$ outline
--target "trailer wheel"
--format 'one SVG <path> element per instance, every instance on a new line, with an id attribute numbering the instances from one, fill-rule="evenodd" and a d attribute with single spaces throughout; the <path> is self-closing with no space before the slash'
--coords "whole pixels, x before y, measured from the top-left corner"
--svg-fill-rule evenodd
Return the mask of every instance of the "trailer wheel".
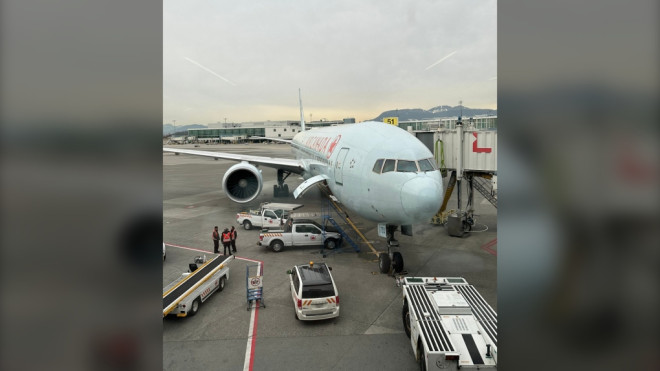
<path id="1" fill-rule="evenodd" d="M 386 274 L 390 272 L 391 266 L 391 262 L 388 254 L 386 253 L 380 253 L 379 256 L 379 268 L 381 273 Z"/>
<path id="2" fill-rule="evenodd" d="M 426 371 L 426 362 L 423 350 L 423 347 L 421 343 L 422 342 L 418 342 L 417 350 L 418 356 L 418 362 L 420 371 Z"/>
<path id="3" fill-rule="evenodd" d="M 218 291 L 222 291 L 224 289 L 226 282 L 226 277 L 224 276 L 220 278 Z"/>
<path id="4" fill-rule="evenodd" d="M 201 301 L 199 297 L 195 299 L 194 299 L 191 305 L 191 308 L 189 312 L 189 316 L 194 316 L 198 311 L 201 304 Z"/>
<path id="5" fill-rule="evenodd" d="M 250 230 L 252 228 L 252 224 L 249 220 L 245 220 L 243 223 L 244 229 L 246 230 Z"/>
<path id="6" fill-rule="evenodd" d="M 405 300 L 402 312 L 402 317 L 404 329 L 407 336 L 409 339 L 411 336 L 411 328 L 410 315 L 408 302 L 409 301 Z"/>
<path id="7" fill-rule="evenodd" d="M 326 240 L 324 244 L 326 249 L 330 249 L 331 250 L 336 248 L 337 246 L 337 240 L 332 238 L 330 238 Z"/>
<path id="8" fill-rule="evenodd" d="M 283 244 L 280 240 L 276 240 L 271 243 L 271 247 L 274 252 L 280 252 L 283 248 Z"/>
<path id="9" fill-rule="evenodd" d="M 393 263 L 393 267 L 394 271 L 398 273 L 402 271 L 404 267 L 404 264 L 402 254 L 399 252 L 394 252 L 392 257 Z"/>

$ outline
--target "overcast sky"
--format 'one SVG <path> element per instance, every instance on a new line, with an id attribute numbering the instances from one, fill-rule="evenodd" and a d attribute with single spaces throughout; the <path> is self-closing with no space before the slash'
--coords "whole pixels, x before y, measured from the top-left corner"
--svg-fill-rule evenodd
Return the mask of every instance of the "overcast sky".
<path id="1" fill-rule="evenodd" d="M 164 123 L 176 121 L 177 125 L 268 120 L 299 120 L 298 88 L 302 89 L 302 97 L 306 120 L 354 118 L 359 122 L 376 117 L 385 110 L 401 108 L 431 108 L 438 105 L 458 105 L 459 99 L 470 108 L 497 108 L 497 47 L 496 0 L 425 0 L 332 1 L 306 0 L 273 1 L 255 0 L 242 2 L 220 0 L 164 1 L 163 61 Z"/>

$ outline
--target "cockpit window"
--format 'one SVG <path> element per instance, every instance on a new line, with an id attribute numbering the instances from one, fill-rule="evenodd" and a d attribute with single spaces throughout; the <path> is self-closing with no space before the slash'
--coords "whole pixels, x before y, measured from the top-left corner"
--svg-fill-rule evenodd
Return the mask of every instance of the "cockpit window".
<path id="1" fill-rule="evenodd" d="M 373 168 L 373 172 L 378 173 L 378 175 L 381 171 L 381 167 L 382 169 L 384 159 L 378 159 L 375 164 Z"/>
<path id="2" fill-rule="evenodd" d="M 416 161 L 413 161 L 399 160 L 397 164 L 397 171 L 400 172 L 417 172 L 417 166 L 415 162 Z"/>
<path id="3" fill-rule="evenodd" d="M 382 173 L 394 171 L 395 167 L 396 160 L 391 159 L 387 159 L 386 161 L 385 159 L 385 163 L 382 170 Z"/>
<path id="4" fill-rule="evenodd" d="M 432 160 L 428 159 L 423 159 L 418 162 L 419 164 L 420 171 L 426 172 L 427 171 L 432 171 L 436 170 L 435 166 L 433 164 Z"/>

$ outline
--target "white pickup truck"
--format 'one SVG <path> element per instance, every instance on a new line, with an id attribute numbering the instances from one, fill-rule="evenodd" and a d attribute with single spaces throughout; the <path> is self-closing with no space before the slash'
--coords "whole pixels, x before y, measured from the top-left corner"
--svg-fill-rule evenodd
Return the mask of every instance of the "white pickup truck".
<path id="1" fill-rule="evenodd" d="M 258 245 L 263 246 L 268 246 L 275 252 L 280 252 L 284 246 L 323 246 L 328 249 L 333 249 L 340 245 L 342 239 L 341 234 L 336 231 L 333 227 L 327 225 L 324 237 L 323 232 L 323 227 L 318 223 L 312 220 L 304 219 L 296 219 L 298 220 L 289 219 L 284 226 L 286 228 L 279 230 L 271 230 L 260 233 Z"/>
<path id="2" fill-rule="evenodd" d="M 259 210 L 250 210 L 247 212 L 239 212 L 236 216 L 238 225 L 243 225 L 245 230 L 250 230 L 254 226 L 264 228 L 281 228 L 288 218 L 290 212 L 303 206 L 302 204 L 269 203 L 262 203 Z"/>

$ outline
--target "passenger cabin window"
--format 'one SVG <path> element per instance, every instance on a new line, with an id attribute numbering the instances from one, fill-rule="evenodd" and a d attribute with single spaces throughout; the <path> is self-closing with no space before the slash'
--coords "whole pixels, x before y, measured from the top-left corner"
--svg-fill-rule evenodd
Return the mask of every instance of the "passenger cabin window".
<path id="1" fill-rule="evenodd" d="M 396 162 L 396 160 L 391 159 L 387 159 L 384 164 L 382 171 L 382 173 L 394 171 Z"/>
<path id="2" fill-rule="evenodd" d="M 415 162 L 415 161 L 398 160 L 397 165 L 397 171 L 400 172 L 417 172 L 417 166 Z"/>
<path id="3" fill-rule="evenodd" d="M 373 172 L 380 174 L 383 164 L 384 159 L 378 159 L 375 164 L 372 170 L 373 170 Z"/>
<path id="4" fill-rule="evenodd" d="M 424 159 L 419 161 L 419 165 L 420 171 L 424 172 L 428 171 L 432 171 L 436 170 L 435 166 L 434 166 L 432 161 L 429 159 Z"/>

